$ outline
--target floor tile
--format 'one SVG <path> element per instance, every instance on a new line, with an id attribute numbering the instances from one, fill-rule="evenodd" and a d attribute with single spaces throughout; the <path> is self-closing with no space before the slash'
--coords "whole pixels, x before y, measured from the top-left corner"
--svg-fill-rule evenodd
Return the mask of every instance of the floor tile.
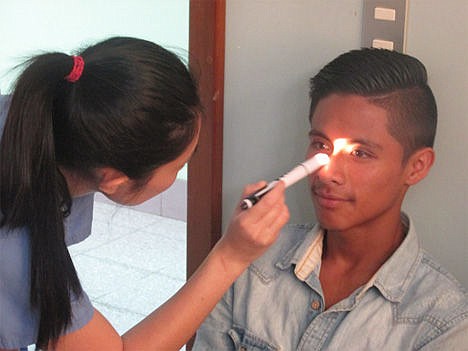
<path id="1" fill-rule="evenodd" d="M 74 256 L 74 262 L 80 278 L 83 288 L 89 296 L 91 300 L 95 300 L 103 296 L 109 294 L 123 286 L 134 286 L 136 283 L 149 276 L 150 272 L 144 272 L 114 261 L 109 261 L 105 259 L 82 254 Z M 121 304 L 125 304 L 126 301 L 122 301 Z"/>
<path id="2" fill-rule="evenodd" d="M 137 231 L 120 238 L 86 251 L 87 255 L 104 259 L 110 262 L 114 262 L 126 265 L 135 269 L 140 269 L 146 271 L 162 273 L 178 279 L 185 279 L 186 263 L 186 251 L 184 243 L 180 241 L 162 236 L 154 235 L 144 231 Z"/>
<path id="3" fill-rule="evenodd" d="M 160 274 L 153 274 L 133 283 L 132 285 L 128 284 L 116 288 L 110 293 L 100 297 L 95 301 L 128 310 L 138 314 L 147 315 L 162 304 L 176 292 L 184 283 L 184 281 L 164 276 Z"/>
<path id="4" fill-rule="evenodd" d="M 118 332 L 122 333 L 133 326 L 170 297 L 184 284 L 186 273 L 186 222 L 141 212 L 128 208 L 95 201 L 92 235 L 81 243 L 72 245 L 69 249 L 84 289 L 97 309 L 107 318 Z"/>

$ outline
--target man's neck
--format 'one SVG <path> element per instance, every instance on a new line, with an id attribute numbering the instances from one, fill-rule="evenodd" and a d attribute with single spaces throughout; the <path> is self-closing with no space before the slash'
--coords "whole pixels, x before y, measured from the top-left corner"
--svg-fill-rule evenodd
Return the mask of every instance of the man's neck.
<path id="1" fill-rule="evenodd" d="M 393 253 L 403 241 L 405 234 L 405 229 L 400 216 L 394 217 L 387 220 L 377 223 L 371 223 L 344 231 L 337 231 L 327 230 L 324 239 L 324 247 L 322 259 L 332 261 L 353 267 L 361 265 L 380 267 Z"/>
<path id="2" fill-rule="evenodd" d="M 358 288 L 366 284 L 399 246 L 405 237 L 405 228 L 399 215 L 392 220 L 367 225 L 345 231 L 326 231 L 323 244 L 322 262 L 320 272 L 320 279 L 325 299 L 326 309 L 347 297 Z"/>

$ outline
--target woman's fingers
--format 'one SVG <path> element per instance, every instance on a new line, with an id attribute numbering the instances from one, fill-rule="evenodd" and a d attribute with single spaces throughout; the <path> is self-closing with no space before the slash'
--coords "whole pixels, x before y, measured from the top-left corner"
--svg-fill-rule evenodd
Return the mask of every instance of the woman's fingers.
<path id="1" fill-rule="evenodd" d="M 264 196 L 256 205 L 249 209 L 245 210 L 238 209 L 235 213 L 225 234 L 222 239 L 221 247 L 223 247 L 229 252 L 233 259 L 249 264 L 252 261 L 260 256 L 276 239 L 281 229 L 289 219 L 289 212 L 285 203 L 284 188 L 284 184 L 280 181 L 273 189 Z M 264 181 L 246 187 L 243 196 L 250 194 L 254 191 L 266 185 Z"/>

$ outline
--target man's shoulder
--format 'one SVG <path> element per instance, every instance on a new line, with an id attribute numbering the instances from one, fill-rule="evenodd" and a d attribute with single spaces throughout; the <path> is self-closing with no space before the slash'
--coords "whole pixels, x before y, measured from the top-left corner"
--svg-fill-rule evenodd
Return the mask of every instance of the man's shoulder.
<path id="1" fill-rule="evenodd" d="M 410 321 L 426 322 L 441 331 L 449 329 L 454 325 L 468 318 L 468 297 L 466 289 L 456 280 L 456 278 L 445 269 L 430 255 L 422 250 L 420 263 L 415 270 L 414 275 L 401 302 L 397 308 L 397 317 Z"/>

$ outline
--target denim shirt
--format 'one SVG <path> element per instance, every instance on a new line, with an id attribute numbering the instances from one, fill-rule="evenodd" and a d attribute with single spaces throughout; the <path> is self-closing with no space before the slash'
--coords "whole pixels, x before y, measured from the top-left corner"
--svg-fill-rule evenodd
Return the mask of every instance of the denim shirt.
<path id="1" fill-rule="evenodd" d="M 321 255 L 316 254 L 317 264 L 311 267 L 310 272 L 299 280 L 295 270 L 311 247 L 320 254 L 322 243 L 319 236 L 323 234 L 319 226 L 303 225 L 287 227 L 273 247 L 252 265 L 233 285 L 197 332 L 194 351 L 217 350 L 257 351 L 329 350 L 468 350 L 468 314 L 467 293 L 458 282 L 421 248 L 416 233 L 406 217 L 409 229 L 403 243 L 380 268 L 369 282 L 355 291 L 346 298 L 325 310 L 324 299 L 319 277 Z"/>

